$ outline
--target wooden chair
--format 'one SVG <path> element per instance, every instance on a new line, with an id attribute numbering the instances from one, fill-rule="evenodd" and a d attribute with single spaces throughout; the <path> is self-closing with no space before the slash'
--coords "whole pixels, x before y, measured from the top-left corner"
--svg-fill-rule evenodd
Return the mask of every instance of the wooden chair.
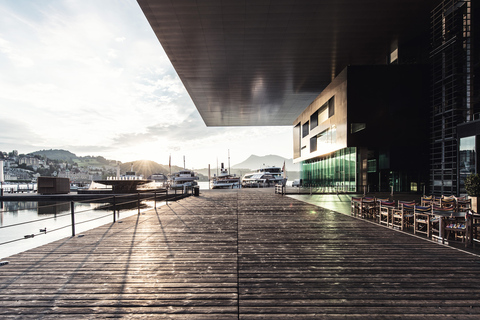
<path id="1" fill-rule="evenodd" d="M 359 215 L 361 210 L 361 206 L 362 198 L 360 197 L 352 197 L 351 202 L 351 214 L 355 216 Z"/>
<path id="2" fill-rule="evenodd" d="M 432 205 L 427 205 L 429 206 L 414 206 L 414 234 L 418 233 L 422 233 L 427 235 L 427 237 L 430 237 L 430 224 L 431 226 L 430 220 L 432 216 Z"/>
<path id="3" fill-rule="evenodd" d="M 445 236 L 444 238 L 448 240 L 452 234 L 454 237 L 454 241 L 460 238 L 462 242 L 465 242 L 466 246 L 469 239 L 468 234 L 467 222 L 467 218 L 463 214 L 460 216 L 456 216 L 448 217 L 444 218 L 444 228 Z"/>
<path id="4" fill-rule="evenodd" d="M 389 227 L 391 223 L 391 219 L 392 213 L 395 208 L 395 202 L 393 201 L 380 201 L 379 203 L 379 207 L 378 220 L 379 224 L 386 224 L 387 227 Z"/>
<path id="5" fill-rule="evenodd" d="M 441 200 L 442 200 L 444 196 L 443 195 L 441 196 L 433 196 L 432 206 L 433 205 L 440 206 L 441 202 Z"/>
<path id="6" fill-rule="evenodd" d="M 466 222 L 467 230 L 466 234 L 467 238 L 465 243 L 466 247 L 467 245 L 471 245 L 475 248 L 475 242 L 474 240 L 478 238 L 478 235 L 480 227 L 480 214 L 474 213 L 474 212 L 470 210 L 466 212 Z"/>
<path id="7" fill-rule="evenodd" d="M 398 227 L 402 231 L 406 229 L 409 225 L 413 225 L 414 209 L 415 205 L 415 201 L 400 201 L 399 199 L 397 208 L 392 211 L 391 221 L 392 227 Z"/>
<path id="8" fill-rule="evenodd" d="M 471 199 L 464 197 L 458 197 L 460 198 L 456 198 L 456 208 L 458 212 L 466 212 L 471 210 L 472 208 Z"/>
<path id="9" fill-rule="evenodd" d="M 454 211 L 455 206 L 445 205 L 447 206 L 438 206 L 434 205 L 432 208 L 432 215 L 430 219 L 430 226 L 432 237 L 435 236 L 439 238 L 437 239 L 442 239 L 443 244 L 445 237 L 445 220 L 457 214 L 455 210 Z"/>
<path id="10" fill-rule="evenodd" d="M 375 216 L 376 200 L 374 197 L 365 197 L 361 199 L 360 208 L 360 216 L 363 218 L 370 218 Z"/>
<path id="11" fill-rule="evenodd" d="M 434 197 L 432 196 L 422 196 L 421 199 L 420 204 L 421 206 L 425 206 L 432 205 L 434 201 Z"/>
<path id="12" fill-rule="evenodd" d="M 443 209 L 446 209 L 455 211 L 456 209 L 456 198 L 453 196 L 449 196 L 451 197 L 442 197 L 439 201 L 439 207 Z"/>

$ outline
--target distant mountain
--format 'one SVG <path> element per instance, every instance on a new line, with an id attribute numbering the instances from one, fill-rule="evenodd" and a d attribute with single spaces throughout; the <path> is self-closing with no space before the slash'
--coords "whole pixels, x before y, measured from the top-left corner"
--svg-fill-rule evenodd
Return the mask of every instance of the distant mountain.
<path id="1" fill-rule="evenodd" d="M 116 160 L 108 160 L 101 156 L 78 156 L 71 152 L 66 150 L 58 149 L 52 149 L 48 150 L 44 150 L 36 151 L 29 154 L 36 155 L 40 155 L 51 160 L 56 160 L 60 162 L 66 162 L 71 164 L 76 163 L 80 166 L 89 166 L 87 165 L 96 166 L 116 166 L 117 162 Z"/>
<path id="2" fill-rule="evenodd" d="M 132 171 L 142 175 L 146 178 L 153 174 L 158 173 L 162 173 L 166 175 L 170 174 L 170 169 L 168 165 L 162 165 L 150 160 L 137 160 L 137 161 L 122 163 L 120 166 L 120 170 L 123 174 L 123 172 Z M 182 167 L 172 166 L 171 171 L 172 173 L 177 172 L 183 169 Z"/>
<path id="3" fill-rule="evenodd" d="M 77 156 L 69 151 L 65 150 L 57 149 L 52 149 L 48 150 L 42 150 L 33 152 L 30 154 L 36 155 L 40 155 L 47 158 L 51 160 L 56 160 L 70 162 L 76 162 L 80 159 Z"/>
<path id="4" fill-rule="evenodd" d="M 259 156 L 255 155 L 251 155 L 249 158 L 242 162 L 231 167 L 234 169 L 247 169 L 254 170 L 262 167 L 269 166 L 283 167 L 284 161 L 286 168 L 287 172 L 290 171 L 300 171 L 300 164 L 293 164 L 293 159 L 287 159 L 280 156 L 275 155 Z"/>

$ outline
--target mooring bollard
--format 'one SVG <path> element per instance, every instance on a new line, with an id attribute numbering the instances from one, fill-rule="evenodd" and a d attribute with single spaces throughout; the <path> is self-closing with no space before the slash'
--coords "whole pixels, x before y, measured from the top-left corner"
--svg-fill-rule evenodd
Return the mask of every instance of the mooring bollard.
<path id="1" fill-rule="evenodd" d="M 75 202 L 71 201 L 71 214 L 72 230 L 72 237 L 76 236 L 75 235 L 75 225 L 74 208 L 74 203 Z"/>

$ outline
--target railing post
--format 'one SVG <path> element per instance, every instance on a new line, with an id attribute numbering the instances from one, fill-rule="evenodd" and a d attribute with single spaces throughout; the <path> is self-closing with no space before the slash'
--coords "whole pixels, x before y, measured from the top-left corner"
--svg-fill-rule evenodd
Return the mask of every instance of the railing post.
<path id="1" fill-rule="evenodd" d="M 75 235 L 75 225 L 74 208 L 74 203 L 75 202 L 71 201 L 71 215 L 72 231 L 72 237 L 76 236 Z"/>
<path id="2" fill-rule="evenodd" d="M 116 220 L 116 198 L 114 194 L 113 199 L 113 221 L 115 224 Z"/>
<path id="3" fill-rule="evenodd" d="M 156 208 L 156 202 L 157 194 L 155 189 L 154 194 L 154 208 Z"/>
<path id="4" fill-rule="evenodd" d="M 140 214 L 140 194 L 138 191 L 137 195 L 138 201 L 138 214 Z"/>

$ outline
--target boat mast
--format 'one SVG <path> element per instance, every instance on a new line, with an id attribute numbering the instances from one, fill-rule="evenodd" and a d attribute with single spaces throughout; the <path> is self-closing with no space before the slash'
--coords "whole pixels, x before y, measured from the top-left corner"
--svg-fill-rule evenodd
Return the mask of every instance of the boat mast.
<path id="1" fill-rule="evenodd" d="M 230 174 L 230 153 L 228 148 L 228 174 Z"/>

